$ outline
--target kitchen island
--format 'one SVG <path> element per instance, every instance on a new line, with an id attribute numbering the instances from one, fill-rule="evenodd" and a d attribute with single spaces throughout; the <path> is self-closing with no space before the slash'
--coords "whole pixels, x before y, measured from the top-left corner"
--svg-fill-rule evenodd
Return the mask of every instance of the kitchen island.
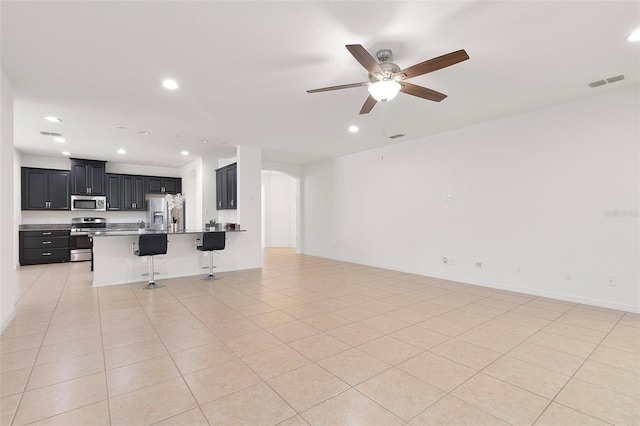
<path id="1" fill-rule="evenodd" d="M 199 251 L 195 248 L 200 242 L 195 240 L 202 238 L 203 230 L 190 230 L 174 232 L 145 230 L 109 230 L 105 231 L 90 232 L 93 239 L 94 278 L 93 286 L 98 287 L 147 281 L 147 277 L 143 276 L 148 270 L 148 257 L 139 257 L 133 254 L 134 247 L 137 248 L 138 238 L 142 232 L 155 233 L 168 233 L 168 245 L 167 254 L 154 256 L 154 266 L 157 274 L 156 278 L 159 283 L 164 279 L 197 275 L 205 275 L 209 264 L 209 253 Z M 214 252 L 214 258 L 215 272 L 223 272 L 256 268 L 245 261 L 244 251 L 249 240 L 245 230 L 226 230 L 226 250 Z"/>

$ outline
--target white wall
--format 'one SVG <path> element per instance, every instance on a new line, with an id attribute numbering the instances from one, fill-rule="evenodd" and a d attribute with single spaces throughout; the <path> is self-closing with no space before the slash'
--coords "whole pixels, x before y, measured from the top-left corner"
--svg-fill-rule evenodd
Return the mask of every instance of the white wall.
<path id="1" fill-rule="evenodd" d="M 126 163 L 106 162 L 106 173 L 113 173 L 154 176 L 173 177 L 181 177 L 181 170 L 174 168 L 151 166 L 128 164 Z M 30 167 L 45 168 L 65 170 L 70 170 L 71 166 L 71 160 L 66 157 L 54 157 L 30 155 L 22 155 L 22 167 Z"/>
<path id="2" fill-rule="evenodd" d="M 301 181 L 303 176 L 303 168 L 299 165 L 292 165 L 288 164 L 262 161 L 262 170 L 267 171 L 275 171 L 283 173 L 295 179 L 295 193 L 296 198 L 295 207 L 295 228 L 292 232 L 294 233 L 294 246 L 297 253 L 302 253 L 301 249 L 303 242 L 302 224 L 304 221 L 302 205 L 304 197 Z"/>
<path id="3" fill-rule="evenodd" d="M 217 157 L 211 156 L 205 156 L 198 159 L 181 169 L 183 182 L 183 191 L 187 205 L 186 214 L 187 229 L 200 229 L 213 218 L 218 222 L 236 222 L 237 215 L 235 210 L 230 213 L 221 216 L 221 211 L 216 210 L 216 169 L 220 168 L 220 161 L 226 164 L 230 164 L 235 161 L 221 160 Z"/>
<path id="4" fill-rule="evenodd" d="M 261 233 L 261 150 L 256 148 L 240 146 L 237 149 L 237 188 L 238 198 L 237 223 L 248 232 L 242 232 L 233 236 L 236 240 L 236 246 L 244 253 L 240 269 L 260 268 L 262 264 Z"/>
<path id="5" fill-rule="evenodd" d="M 379 149 L 342 158 L 309 165 L 304 168 L 304 253 L 478 284 L 639 312 L 639 170 L 640 110 L 637 87 L 386 147 L 383 161 Z M 442 264 L 443 256 L 454 260 L 453 265 Z M 608 277 L 615 277 L 616 286 L 607 286 Z M 479 260 L 483 268 L 474 267 Z"/>
<path id="6" fill-rule="evenodd" d="M 264 188 L 264 228 L 263 232 L 265 237 L 264 244 L 265 247 L 296 247 L 296 229 L 297 221 L 296 208 L 297 200 L 296 179 L 283 173 L 270 171 L 262 171 L 262 184 Z"/>
<path id="7" fill-rule="evenodd" d="M 184 229 L 189 229 L 196 230 L 202 229 L 202 205 L 200 195 L 202 191 L 202 178 L 203 172 L 202 159 L 199 158 L 180 169 L 181 170 L 182 184 L 182 193 L 184 196 L 185 220 Z"/>
<path id="8" fill-rule="evenodd" d="M 15 269 L 15 264 L 17 241 L 15 196 L 4 197 L 0 205 L 0 333 L 4 330 L 15 316 L 15 305 L 17 294 L 17 285 Z M 13 136 L 13 88 L 1 67 L 0 62 L 0 184 L 3 194 L 14 194 L 14 159 Z"/>
<path id="9" fill-rule="evenodd" d="M 219 221 L 218 216 L 218 212 L 216 208 L 216 175 L 215 171 L 218 167 L 218 163 L 219 159 L 216 157 L 208 156 L 202 158 L 203 164 L 202 187 L 202 211 L 203 223 L 207 223 L 212 219 Z"/>

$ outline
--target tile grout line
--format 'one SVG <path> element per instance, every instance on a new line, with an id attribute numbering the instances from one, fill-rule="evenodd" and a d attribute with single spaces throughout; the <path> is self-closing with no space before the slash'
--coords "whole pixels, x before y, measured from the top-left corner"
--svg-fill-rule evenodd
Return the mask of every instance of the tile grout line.
<path id="1" fill-rule="evenodd" d="M 593 418 L 609 423 L 605 420 L 584 412 L 573 407 L 569 407 L 564 404 L 557 402 L 556 399 L 559 395 L 565 388 L 570 381 L 575 378 L 575 375 L 579 372 L 590 357 L 597 349 L 615 327 L 619 323 L 620 319 L 618 319 L 613 327 L 601 338 L 599 343 L 592 349 L 588 356 L 584 358 L 584 360 L 560 389 L 554 396 L 549 403 L 536 419 L 534 423 L 538 421 L 539 419 L 550 406 L 554 402 Z"/>
<path id="2" fill-rule="evenodd" d="M 55 306 L 49 319 L 42 340 L 39 345 L 37 353 L 31 366 L 30 371 L 24 385 L 23 390 L 20 394 L 20 396 L 10 420 L 10 425 L 14 425 L 15 418 L 21 406 L 24 395 L 27 391 L 26 390 L 36 365 L 41 350 L 48 331 L 56 311 L 65 286 L 69 276 L 70 272 L 67 272 L 65 282 L 60 289 L 60 292 L 57 297 Z M 16 303 L 16 306 L 22 298 L 37 284 L 43 273 L 51 266 L 47 265 L 42 272 L 34 282 L 23 294 Z M 38 421 L 43 419 L 37 419 L 33 421 Z"/>

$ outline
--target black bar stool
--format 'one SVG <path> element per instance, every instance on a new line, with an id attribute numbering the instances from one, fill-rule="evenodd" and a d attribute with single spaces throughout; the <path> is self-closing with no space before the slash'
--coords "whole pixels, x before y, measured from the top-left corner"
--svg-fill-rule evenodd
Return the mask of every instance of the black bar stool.
<path id="1" fill-rule="evenodd" d="M 207 232 L 203 233 L 202 244 L 197 246 L 197 250 L 202 251 L 209 251 L 209 272 L 208 276 L 203 277 L 202 280 L 214 280 L 219 278 L 214 276 L 213 271 L 215 267 L 213 264 L 213 251 L 225 250 L 226 232 Z"/>
<path id="2" fill-rule="evenodd" d="M 154 281 L 154 277 L 156 274 L 154 270 L 154 255 L 167 254 L 167 245 L 168 241 L 166 233 L 160 233 L 156 234 L 140 234 L 138 242 L 138 250 L 134 250 L 134 255 L 139 256 L 149 256 L 149 273 L 144 275 L 149 275 L 149 283 L 145 286 L 141 287 L 141 289 L 151 289 L 163 287 L 165 286 L 162 284 L 158 284 Z"/>

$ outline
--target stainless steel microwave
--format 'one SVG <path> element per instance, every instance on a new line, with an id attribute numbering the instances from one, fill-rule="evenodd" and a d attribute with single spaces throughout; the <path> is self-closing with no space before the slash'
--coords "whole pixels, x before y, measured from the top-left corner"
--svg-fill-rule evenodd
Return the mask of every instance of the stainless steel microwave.
<path id="1" fill-rule="evenodd" d="M 106 196 L 95 196 L 75 195 L 71 195 L 71 210 L 92 211 L 106 211 Z"/>

